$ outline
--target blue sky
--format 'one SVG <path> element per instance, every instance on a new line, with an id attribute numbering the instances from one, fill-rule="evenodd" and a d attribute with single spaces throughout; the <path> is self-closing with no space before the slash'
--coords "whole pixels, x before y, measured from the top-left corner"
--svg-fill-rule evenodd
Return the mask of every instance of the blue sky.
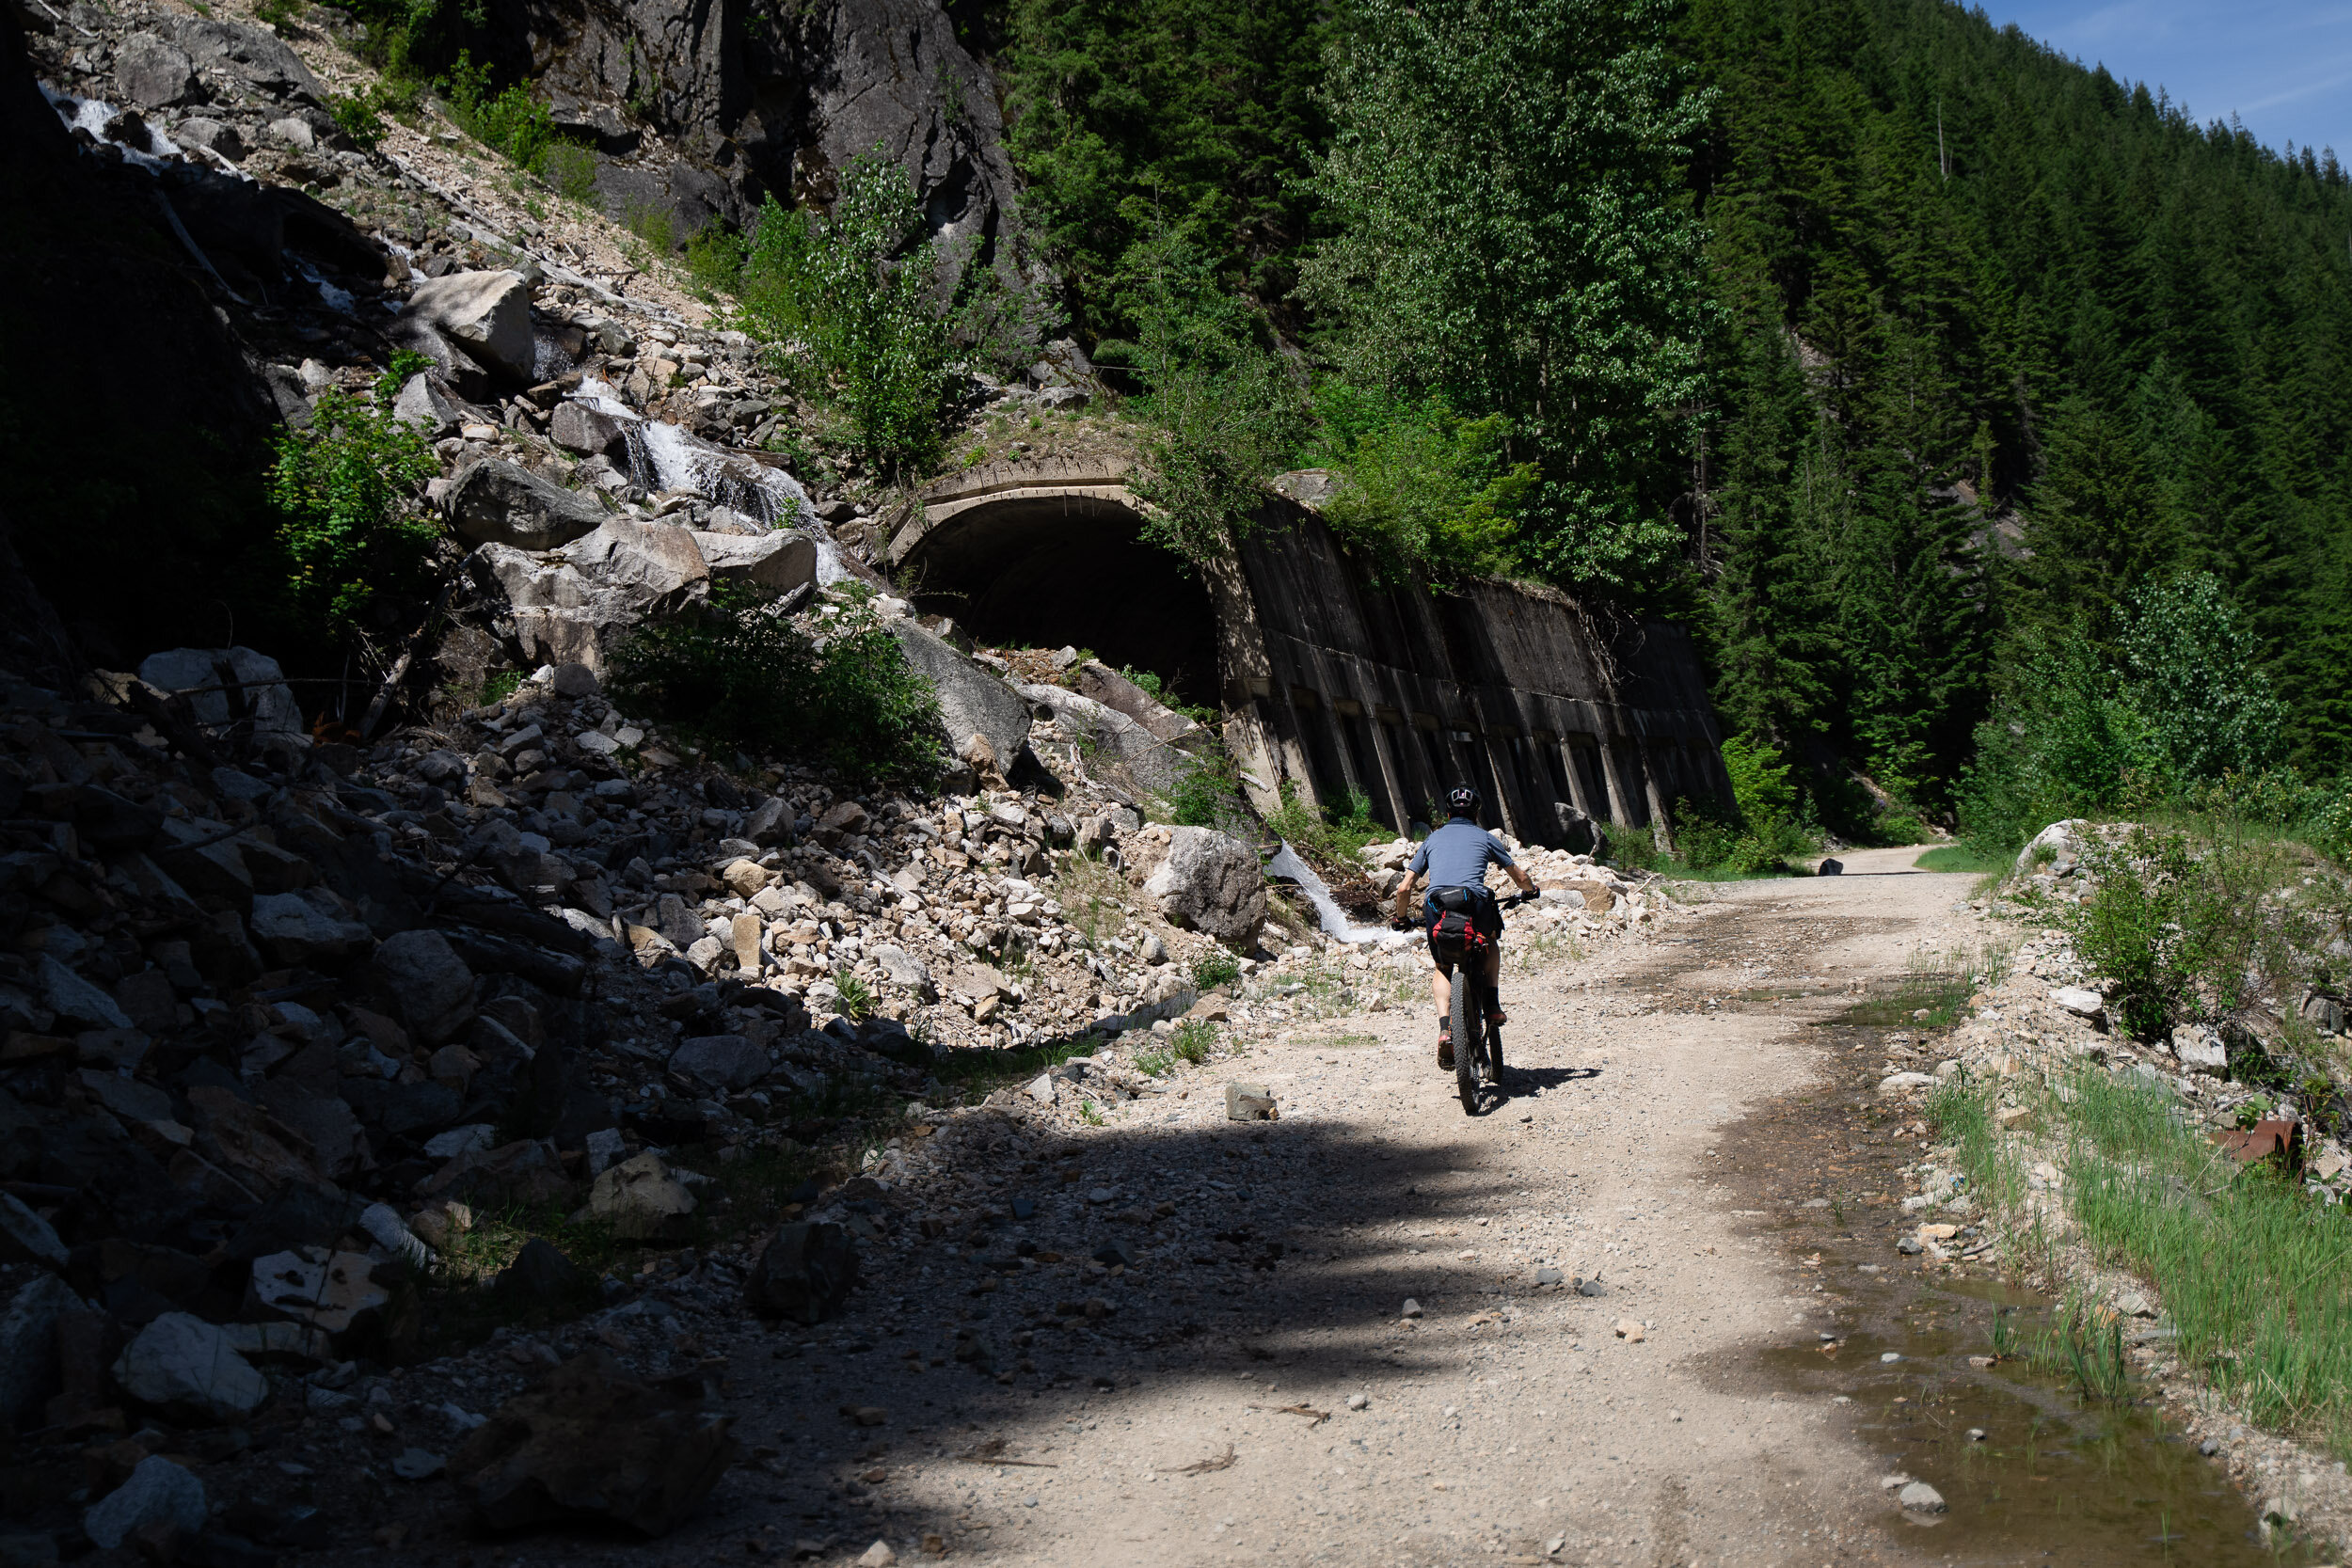
<path id="1" fill-rule="evenodd" d="M 2014 22 L 2023 31 L 2091 67 L 2104 63 L 2116 77 L 2164 87 L 2202 124 L 2235 113 L 2261 142 L 2277 150 L 2287 143 L 2334 148 L 2342 161 L 2352 165 L 2352 0 L 1978 0 L 1996 25 Z"/>

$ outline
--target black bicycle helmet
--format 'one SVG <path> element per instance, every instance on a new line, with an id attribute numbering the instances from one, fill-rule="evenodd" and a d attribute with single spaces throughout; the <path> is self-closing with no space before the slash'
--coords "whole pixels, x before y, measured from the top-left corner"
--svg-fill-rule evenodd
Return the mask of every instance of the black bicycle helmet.
<path id="1" fill-rule="evenodd" d="M 1452 816 L 1475 819 L 1483 804 L 1483 798 L 1476 788 L 1464 784 L 1454 787 L 1448 794 L 1448 805 Z"/>

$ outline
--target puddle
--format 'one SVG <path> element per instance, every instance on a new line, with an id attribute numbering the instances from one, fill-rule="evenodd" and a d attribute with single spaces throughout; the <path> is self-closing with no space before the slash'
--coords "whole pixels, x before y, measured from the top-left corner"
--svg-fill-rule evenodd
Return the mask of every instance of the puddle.
<path id="1" fill-rule="evenodd" d="M 2048 1301 L 2010 1288 L 1981 1263 L 1944 1275 L 1897 1253 L 1895 1243 L 1915 1221 L 1901 1213 L 1902 1166 L 1918 1159 L 1924 1140 L 1903 1134 L 1917 1107 L 1880 1102 L 1874 1088 L 1886 1062 L 1932 1071 L 1935 1037 L 1915 1020 L 1856 1008 L 1810 1031 L 1826 1047 L 1823 1081 L 1765 1105 L 1721 1133 L 1715 1164 L 1757 1234 L 1786 1248 L 1797 1296 L 1814 1304 L 1784 1345 L 1726 1356 L 1717 1367 L 1725 1384 L 1806 1401 L 1850 1401 L 1839 1408 L 1882 1476 L 1901 1473 L 1935 1487 L 1949 1506 L 1933 1523 L 1910 1524 L 1888 1500 L 1884 1542 L 1897 1558 L 1960 1563 L 2167 1564 L 2296 1568 L 2333 1559 L 2285 1539 L 2264 1543 L 2251 1501 L 2167 1418 L 2152 1386 L 2130 1380 L 2120 1402 L 2085 1399 L 2069 1374 L 2013 1356 L 1972 1367 L 1994 1351 L 1996 1314 L 2007 1312 L 2008 1345 L 2022 1351 L 2048 1327 Z M 1840 1336 L 1825 1353 L 1821 1333 Z"/>

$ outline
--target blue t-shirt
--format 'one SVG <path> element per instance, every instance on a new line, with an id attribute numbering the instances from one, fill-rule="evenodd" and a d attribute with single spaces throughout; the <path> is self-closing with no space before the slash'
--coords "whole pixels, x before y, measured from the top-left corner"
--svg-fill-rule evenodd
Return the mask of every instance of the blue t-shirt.
<path id="1" fill-rule="evenodd" d="M 1515 863 L 1496 836 L 1465 818 L 1453 818 L 1434 830 L 1417 850 L 1407 869 L 1408 878 L 1427 871 L 1431 889 L 1456 886 L 1484 887 L 1488 865 L 1513 866 Z"/>

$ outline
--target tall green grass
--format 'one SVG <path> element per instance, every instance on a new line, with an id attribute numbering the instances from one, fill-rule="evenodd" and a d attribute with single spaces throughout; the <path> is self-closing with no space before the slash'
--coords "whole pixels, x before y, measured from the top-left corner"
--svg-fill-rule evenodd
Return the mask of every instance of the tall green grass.
<path id="1" fill-rule="evenodd" d="M 2150 1280 L 2177 1332 L 2176 1351 L 2184 1364 L 2202 1368 L 2220 1392 L 2255 1422 L 2327 1443 L 2340 1458 L 2352 1458 L 2352 1215 L 2312 1200 L 2289 1177 L 2266 1166 L 2245 1168 L 2211 1143 L 2171 1092 L 2086 1068 L 2042 1109 L 2065 1117 L 2066 1205 L 2094 1262 Z M 1955 1142 L 1982 1199 L 2015 1212 L 2024 1195 L 2022 1173 L 1993 1127 L 1989 1094 L 1959 1085 L 1939 1096 L 1931 1112 L 1944 1136 Z M 2093 1375 L 2086 1388 L 2112 1381 Z"/>

